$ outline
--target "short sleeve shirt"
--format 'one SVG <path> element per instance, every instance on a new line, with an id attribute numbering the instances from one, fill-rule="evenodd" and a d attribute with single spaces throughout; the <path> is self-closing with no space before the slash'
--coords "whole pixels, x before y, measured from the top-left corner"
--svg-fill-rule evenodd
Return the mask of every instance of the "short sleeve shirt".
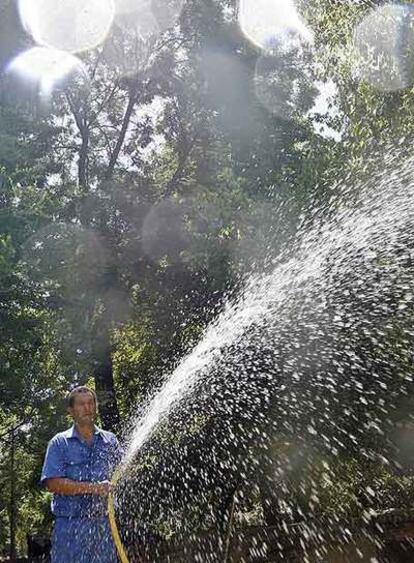
<path id="1" fill-rule="evenodd" d="M 41 479 L 42 483 L 51 478 L 66 478 L 76 481 L 97 482 L 111 479 L 112 475 L 122 456 L 122 451 L 116 436 L 110 432 L 96 428 L 92 443 L 88 444 L 77 431 L 75 425 L 68 430 L 58 434 L 49 442 L 43 466 Z M 66 495 L 54 494 L 52 502 L 52 513 L 57 517 L 78 518 L 102 516 L 106 514 L 106 499 L 97 495 Z"/>

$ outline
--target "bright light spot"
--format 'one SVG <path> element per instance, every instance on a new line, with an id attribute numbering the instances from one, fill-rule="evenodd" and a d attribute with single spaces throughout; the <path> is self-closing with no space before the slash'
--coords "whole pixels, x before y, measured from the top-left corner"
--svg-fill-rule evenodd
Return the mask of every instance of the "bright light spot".
<path id="1" fill-rule="evenodd" d="M 16 57 L 9 65 L 7 71 L 12 74 L 18 75 L 24 79 L 39 84 L 40 94 L 46 97 L 50 95 L 57 84 L 71 75 L 76 74 L 87 80 L 87 74 L 82 62 L 76 57 L 65 52 L 44 47 L 34 47 Z"/>
<path id="2" fill-rule="evenodd" d="M 263 49 L 271 49 L 274 39 L 286 34 L 287 31 L 293 31 L 301 36 L 304 41 L 312 42 L 313 38 L 312 32 L 308 29 L 299 15 L 292 0 L 240 0 L 239 24 L 244 34 L 255 44 Z"/>
<path id="3" fill-rule="evenodd" d="M 114 0 L 19 0 L 19 11 L 21 20 L 24 26 L 38 44 L 74 53 L 93 49 L 104 41 L 111 27 L 115 14 Z"/>
<path id="4" fill-rule="evenodd" d="M 393 91 L 410 86 L 413 82 L 412 66 L 413 62 L 414 16 L 413 6 L 386 4 L 372 11 L 359 23 L 354 33 L 354 44 L 356 52 L 356 59 L 354 63 L 354 73 L 359 79 L 367 82 L 379 90 L 384 91 Z"/>
<path id="5" fill-rule="evenodd" d="M 313 34 L 306 26 L 298 13 L 293 0 L 240 0 L 239 23 L 243 32 L 250 40 L 264 51 L 257 61 L 256 65 L 254 81 L 256 95 L 263 106 L 272 113 L 286 119 L 292 118 L 294 114 L 307 112 L 309 102 L 308 98 L 313 95 L 309 83 L 309 46 L 313 41 Z"/>

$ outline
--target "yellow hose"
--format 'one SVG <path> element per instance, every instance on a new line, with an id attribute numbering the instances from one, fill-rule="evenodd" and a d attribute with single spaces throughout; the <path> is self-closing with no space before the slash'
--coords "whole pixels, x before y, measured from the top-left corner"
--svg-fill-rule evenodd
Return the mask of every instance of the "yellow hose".
<path id="1" fill-rule="evenodd" d="M 116 521 L 115 509 L 114 505 L 114 501 L 112 492 L 110 492 L 108 496 L 108 514 L 112 535 L 121 563 L 129 563 L 127 555 L 121 539 Z M 120 473 L 118 469 L 114 474 L 112 480 L 112 484 L 114 488 L 118 480 Z"/>

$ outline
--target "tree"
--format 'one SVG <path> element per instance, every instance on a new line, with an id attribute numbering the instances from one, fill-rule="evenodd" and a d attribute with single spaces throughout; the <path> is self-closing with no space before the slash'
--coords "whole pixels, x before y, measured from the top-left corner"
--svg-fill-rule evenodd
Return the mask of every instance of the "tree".
<path id="1" fill-rule="evenodd" d="M 51 114 L 44 123 L 65 122 L 65 127 L 58 128 L 56 141 L 49 149 L 48 158 L 58 166 L 59 177 L 49 175 L 45 187 L 56 207 L 48 209 L 52 225 L 32 236 L 27 245 L 28 275 L 52 290 L 54 307 L 60 309 L 72 324 L 73 348 L 79 342 L 80 356 L 92 369 L 100 402 L 100 413 L 105 426 L 112 427 L 119 425 L 112 364 L 114 330 L 120 328 L 132 309 L 143 304 L 134 302 L 137 287 L 152 287 L 155 280 L 161 295 L 167 291 L 166 280 L 171 274 L 182 287 L 181 295 L 194 295 L 187 310 L 174 311 L 175 303 L 171 301 L 165 310 L 174 333 L 193 305 L 200 311 L 216 300 L 231 280 L 230 255 L 240 233 L 234 210 L 239 205 L 242 216 L 259 201 L 268 200 L 267 185 L 278 182 L 301 154 L 294 146 L 312 135 L 308 126 L 302 124 L 300 134 L 287 122 L 278 118 L 269 120 L 251 90 L 256 53 L 235 30 L 234 22 L 226 23 L 218 3 L 209 2 L 200 13 L 198 4 L 189 4 L 182 14 L 180 25 L 146 44 L 120 19 L 104 46 L 83 59 L 92 80 L 87 84 L 82 80 L 69 81 L 55 98 Z M 163 131 L 163 148 L 151 158 L 145 157 L 145 150 L 158 131 Z M 162 219 L 162 210 L 176 221 L 171 230 L 153 231 L 153 224 Z M 219 80 L 216 59 L 227 64 L 231 70 L 231 81 Z M 194 277 L 213 285 L 202 300 L 200 291 L 194 289 Z M 156 124 L 152 123 L 150 104 L 156 105 L 161 116 Z M 125 68 L 126 58 L 131 52 L 138 56 L 133 65 Z M 297 116 L 311 103 L 313 91 L 308 87 L 308 96 Z M 288 82 L 295 67 L 293 63 L 282 79 Z M 199 264 L 181 260 L 195 253 Z M 217 226 L 211 212 L 222 214 Z M 166 357 L 173 358 L 177 351 L 175 344 Z M 171 338 L 164 334 L 164 341 L 170 348 Z M 165 327 L 165 315 L 160 315 L 160 325 Z M 250 166 L 251 157 L 262 164 Z M 72 174 L 74 162 L 77 168 L 76 178 Z M 273 135 L 275 126 L 281 134 Z"/>
<path id="2" fill-rule="evenodd" d="M 100 415 L 105 428 L 116 428 L 135 412 L 137 398 L 141 405 L 204 332 L 231 292 L 237 292 L 248 272 L 272 268 L 272 260 L 305 221 L 307 202 L 330 203 L 328 186 L 348 155 L 363 154 L 350 133 L 340 144 L 316 134 L 309 113 L 315 98 L 314 77 L 334 75 L 332 60 L 322 72 L 312 61 L 313 53 L 301 46 L 287 52 L 277 43 L 266 57 L 243 37 L 235 23 L 233 3 L 187 2 L 176 25 L 143 41 L 133 24 L 133 17 L 118 17 L 105 44 L 81 57 L 87 71 L 58 84 L 48 109 L 38 107 L 21 83 L 18 113 L 6 85 L 1 108 L 0 154 L 9 178 L 2 187 L 4 227 L 1 237 L 1 284 L 8 291 L 0 306 L 7 330 L 0 346 L 4 377 L 0 382 L 6 429 L 16 420 L 31 420 L 20 437 L 26 449 L 17 480 L 28 483 L 29 473 L 38 473 L 43 447 L 58 423 L 64 425 L 63 394 L 71 384 L 88 382 L 91 372 L 100 402 Z M 257 341 L 251 353 L 257 353 L 257 365 L 250 375 L 259 389 L 255 408 L 229 382 L 227 402 L 215 411 L 217 396 L 209 398 L 207 388 L 174 418 L 170 430 L 161 429 L 148 449 L 149 466 L 140 467 L 135 479 L 139 490 L 152 490 L 160 503 L 144 516 L 161 529 L 177 507 L 187 523 L 211 510 L 222 514 L 223 499 L 254 467 L 253 443 L 263 455 L 267 442 L 260 437 L 262 427 L 256 419 L 247 420 L 243 413 L 252 408 L 257 415 L 269 408 L 260 391 L 261 379 L 254 375 L 273 360 L 276 382 L 279 362 L 262 352 Z M 337 125 L 362 122 L 363 111 L 353 123 L 346 92 L 352 88 L 349 78 L 339 72 L 343 96 Z M 223 470 L 236 458 L 228 488 L 219 486 L 220 496 L 212 501 L 203 488 L 205 474 L 212 489 L 226 480 Z M 320 23 L 322 36 L 353 11 L 340 8 Z M 30 517 L 25 503 L 19 520 L 41 521 L 40 511 Z M 240 444 L 228 445 L 229 428 L 240 433 Z M 186 458 L 177 472 L 172 471 L 183 450 Z M 183 478 L 187 467 L 195 473 L 190 483 Z M 222 365 L 222 379 L 231 372 L 231 365 Z M 302 398 L 306 403 L 313 389 L 305 388 Z M 295 337 L 306 336 L 306 327 L 298 328 Z M 35 496 L 35 505 L 41 507 L 43 495 Z M 211 462 L 212 451 L 224 466 Z M 284 334 L 286 347 L 294 332 Z M 204 416 L 192 417 L 191 406 Z M 312 13 L 317 24 L 324 14 Z M 290 360 L 301 362 L 298 350 Z M 164 454 L 158 458 L 157 444 Z"/>

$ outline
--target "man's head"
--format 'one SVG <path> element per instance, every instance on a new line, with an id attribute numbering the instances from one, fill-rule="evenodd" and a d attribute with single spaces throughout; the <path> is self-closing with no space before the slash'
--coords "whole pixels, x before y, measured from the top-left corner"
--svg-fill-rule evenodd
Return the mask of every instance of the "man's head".
<path id="1" fill-rule="evenodd" d="M 68 410 L 75 422 L 81 426 L 95 423 L 94 422 L 96 417 L 97 403 L 97 399 L 95 391 L 85 386 L 80 386 L 73 389 L 68 396 Z"/>

